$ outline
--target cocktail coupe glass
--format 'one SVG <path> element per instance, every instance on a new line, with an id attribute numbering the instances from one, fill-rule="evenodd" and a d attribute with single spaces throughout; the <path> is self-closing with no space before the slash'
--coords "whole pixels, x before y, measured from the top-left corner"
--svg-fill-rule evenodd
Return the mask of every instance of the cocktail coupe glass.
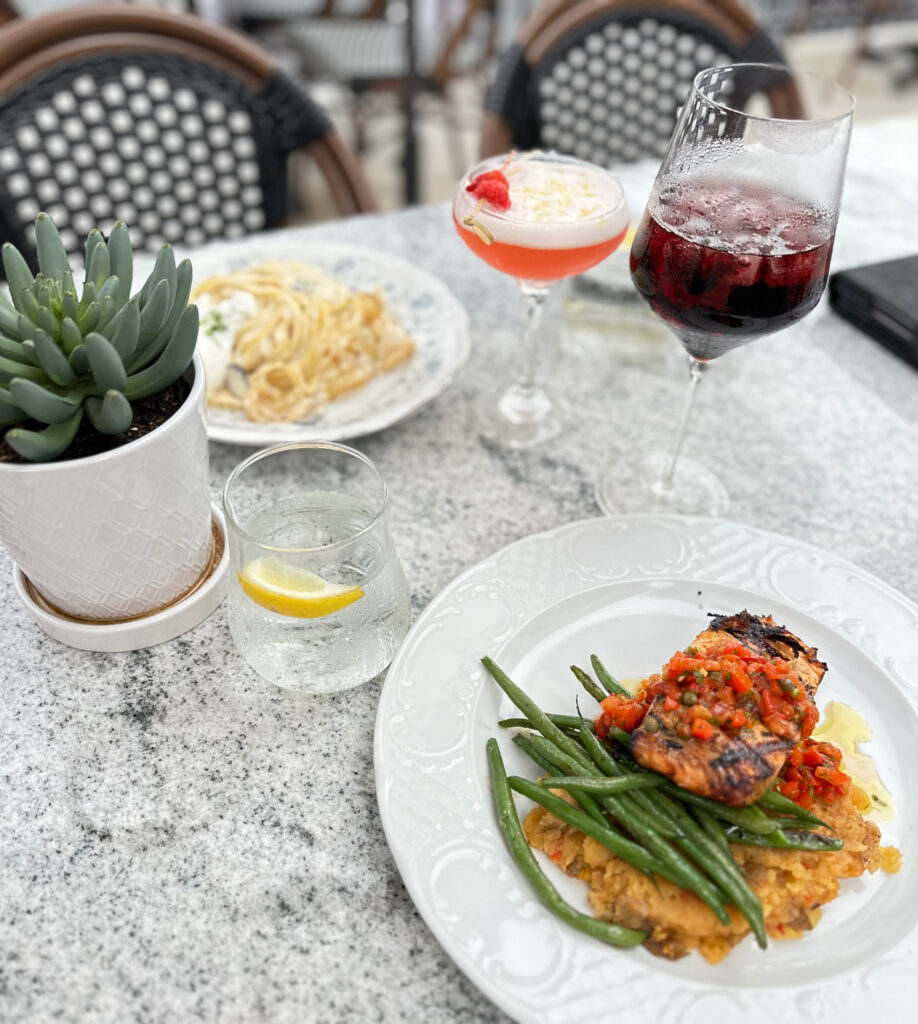
<path id="1" fill-rule="evenodd" d="M 624 192 L 614 176 L 588 162 L 550 152 L 535 151 L 492 157 L 472 168 L 460 181 L 453 206 L 454 223 L 461 238 L 475 254 L 494 268 L 517 279 L 526 307 L 525 352 L 520 379 L 501 394 L 494 410 L 488 410 L 483 430 L 493 442 L 509 448 L 529 448 L 561 432 L 565 422 L 548 392 L 540 382 L 539 328 L 546 296 L 559 280 L 582 273 L 611 254 L 619 245 L 627 229 L 628 215 Z M 507 177 L 509 206 L 505 209 L 478 194 L 473 184 L 484 173 L 500 171 Z"/>
<path id="2" fill-rule="evenodd" d="M 718 515 L 727 509 L 730 498 L 718 471 L 680 455 L 697 385 L 709 363 L 732 349 L 796 323 L 815 307 L 826 285 L 840 204 L 854 101 L 843 88 L 827 80 L 794 72 L 794 81 L 804 96 L 818 95 L 822 116 L 792 121 L 745 112 L 746 103 L 760 100 L 763 90 L 789 81 L 789 70 L 775 65 L 747 64 L 713 68 L 699 73 L 686 100 L 636 233 L 630 256 L 632 281 L 657 315 L 678 336 L 689 356 L 690 380 L 671 453 L 655 452 L 630 466 L 620 459 L 604 467 L 596 486 L 597 503 L 608 514 L 655 511 Z"/>

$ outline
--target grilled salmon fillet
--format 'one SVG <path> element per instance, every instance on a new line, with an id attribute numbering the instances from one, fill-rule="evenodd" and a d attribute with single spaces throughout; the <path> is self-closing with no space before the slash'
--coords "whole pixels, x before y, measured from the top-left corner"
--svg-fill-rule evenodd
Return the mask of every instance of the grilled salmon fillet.
<path id="1" fill-rule="evenodd" d="M 676 729 L 684 719 L 680 714 L 684 709 L 666 710 L 664 696 L 655 696 L 642 723 L 632 734 L 632 753 L 638 763 L 668 777 L 683 788 L 732 806 L 744 806 L 754 802 L 773 784 L 791 750 L 803 737 L 800 722 L 782 722 L 780 734 L 765 724 L 761 716 L 747 710 L 745 727 L 735 730 L 716 729 L 706 740 L 678 734 Z M 698 635 L 688 649 L 701 655 L 721 649 L 730 641 L 737 642 L 754 654 L 769 659 L 783 659 L 805 689 L 811 702 L 827 668 L 816 658 L 817 652 L 769 617 L 760 617 L 744 611 L 732 616 L 713 616 L 710 627 Z"/>

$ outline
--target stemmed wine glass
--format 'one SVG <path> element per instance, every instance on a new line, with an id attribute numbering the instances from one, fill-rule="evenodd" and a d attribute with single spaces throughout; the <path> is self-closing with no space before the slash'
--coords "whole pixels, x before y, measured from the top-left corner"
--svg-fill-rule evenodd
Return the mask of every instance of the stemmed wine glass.
<path id="1" fill-rule="evenodd" d="M 491 157 L 473 168 L 460 181 L 452 209 L 458 235 L 477 256 L 498 270 L 517 279 L 526 305 L 525 353 L 520 379 L 501 394 L 494 409 L 488 409 L 483 428 L 492 441 L 510 448 L 527 448 L 558 434 L 564 421 L 550 395 L 539 381 L 539 352 L 537 341 L 543 306 L 552 286 L 559 280 L 582 273 L 611 254 L 619 245 L 627 229 L 628 215 L 624 192 L 614 176 L 589 162 L 551 152 L 532 151 Z"/>
<path id="2" fill-rule="evenodd" d="M 853 113 L 853 97 L 835 83 L 773 65 L 739 64 L 699 72 L 684 105 L 634 239 L 630 260 L 633 283 L 659 318 L 674 331 L 689 355 L 690 380 L 671 453 L 653 452 L 637 465 L 608 464 L 595 485 L 597 501 L 606 513 L 662 511 L 716 515 L 724 513 L 730 501 L 720 472 L 680 455 L 697 386 L 709 362 L 731 350 L 801 320 L 817 304 L 827 280 L 840 202 Z M 747 112 L 746 105 L 770 88 L 795 89 L 801 84 L 818 97 L 824 114 L 818 118 L 782 119 Z"/>

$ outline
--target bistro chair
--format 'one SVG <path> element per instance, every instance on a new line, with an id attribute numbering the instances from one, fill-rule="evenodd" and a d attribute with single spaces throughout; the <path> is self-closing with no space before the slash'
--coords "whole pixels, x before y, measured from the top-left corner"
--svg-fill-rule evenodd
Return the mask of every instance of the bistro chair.
<path id="1" fill-rule="evenodd" d="M 373 197 L 356 160 L 322 110 L 261 49 L 238 34 L 192 16 L 138 7 L 96 6 L 66 10 L 33 19 L 19 19 L 0 30 L 0 239 L 34 253 L 33 221 L 39 209 L 47 211 L 57 223 L 68 252 L 77 253 L 82 236 L 95 224 L 104 230 L 120 219 L 128 223 L 135 248 L 150 250 L 165 242 L 193 245 L 279 226 L 288 212 L 288 157 L 301 149 L 311 156 L 321 171 L 340 215 L 373 209 Z"/>
<path id="2" fill-rule="evenodd" d="M 681 105 L 696 73 L 714 65 L 740 62 L 785 63 L 780 50 L 745 9 L 733 0 L 584 0 L 548 0 L 525 22 L 517 42 L 502 55 L 494 83 L 488 93 L 481 142 L 482 157 L 513 149 L 551 148 L 604 166 L 664 155 Z M 775 117 L 800 117 L 801 105 L 795 84 L 790 74 L 770 75 L 762 87 Z"/>

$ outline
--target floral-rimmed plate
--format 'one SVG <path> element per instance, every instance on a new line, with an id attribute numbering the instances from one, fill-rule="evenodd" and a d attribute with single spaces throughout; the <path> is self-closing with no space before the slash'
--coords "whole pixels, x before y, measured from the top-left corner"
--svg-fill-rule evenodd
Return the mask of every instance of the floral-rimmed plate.
<path id="1" fill-rule="evenodd" d="M 464 573 L 441 593 L 418 619 L 389 671 L 378 709 L 375 740 L 376 781 L 381 818 L 398 867 L 417 907 L 447 952 L 480 989 L 520 1024 L 577 1024 L 612 1019 L 621 1024 L 708 1024 L 731 1020 L 762 1024 L 778 1019 L 835 1021 L 869 1013 L 899 1021 L 918 997 L 918 794 L 910 781 L 918 758 L 918 606 L 854 565 L 799 541 L 725 521 L 658 516 L 637 516 L 583 521 L 521 540 Z M 819 694 L 820 706 L 834 699 L 857 707 L 875 734 L 867 747 L 897 803 L 897 821 L 881 823 L 884 841 L 902 849 L 901 873 L 844 881 L 840 898 L 826 906 L 821 924 L 803 939 L 771 944 L 763 954 L 748 939 L 716 967 L 694 954 L 675 963 L 656 958 L 644 950 L 616 951 L 569 928 L 544 909 L 512 862 L 495 821 L 483 748 L 509 707 L 479 665 L 479 656 L 489 653 L 548 710 L 568 709 L 581 691 L 567 669 L 596 651 L 624 677 L 647 675 L 706 624 L 706 614 L 745 608 L 774 617 L 817 647 L 830 668 Z M 584 884 L 566 878 L 543 857 L 549 875 L 569 901 L 587 910 Z M 500 743 L 510 771 L 531 776 L 534 770 L 504 735 Z"/>
<path id="2" fill-rule="evenodd" d="M 309 439 L 344 440 L 376 432 L 406 418 L 440 394 L 467 360 L 469 352 L 469 322 L 465 308 L 441 280 L 411 263 L 376 250 L 309 238 L 293 230 L 254 236 L 243 240 L 219 243 L 187 253 L 192 259 L 195 285 L 210 276 L 269 261 L 292 260 L 321 268 L 352 290 L 381 291 L 388 309 L 417 344 L 412 358 L 390 372 L 370 380 L 367 385 L 328 403 L 321 413 L 304 421 L 285 423 L 254 423 L 239 411 L 208 409 L 208 435 L 212 440 L 260 447 Z M 177 257 L 187 254 L 178 250 Z"/>

